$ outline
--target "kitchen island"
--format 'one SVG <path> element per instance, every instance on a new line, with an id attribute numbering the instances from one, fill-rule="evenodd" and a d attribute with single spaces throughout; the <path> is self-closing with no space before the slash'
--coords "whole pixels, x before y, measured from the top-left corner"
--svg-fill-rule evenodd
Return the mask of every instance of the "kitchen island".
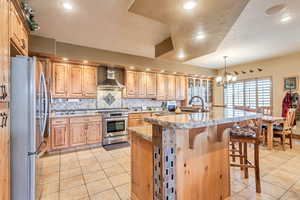
<path id="1" fill-rule="evenodd" d="M 229 129 L 236 123 L 248 123 L 249 120 L 255 121 L 259 125 L 262 117 L 260 114 L 225 108 L 212 108 L 211 112 L 158 116 L 144 119 L 153 126 L 139 127 L 134 127 L 129 129 L 131 137 L 132 175 L 132 190 L 131 195 L 134 200 L 214 200 L 220 200 L 225 199 L 230 196 L 230 174 L 229 151 Z"/>

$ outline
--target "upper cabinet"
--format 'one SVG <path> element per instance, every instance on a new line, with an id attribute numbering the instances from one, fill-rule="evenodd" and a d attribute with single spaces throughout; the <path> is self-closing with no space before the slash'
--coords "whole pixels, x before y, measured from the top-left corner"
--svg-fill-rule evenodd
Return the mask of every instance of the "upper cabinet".
<path id="1" fill-rule="evenodd" d="M 83 69 L 83 93 L 85 97 L 96 97 L 97 89 L 97 69 L 96 67 L 84 66 Z"/>
<path id="2" fill-rule="evenodd" d="M 126 71 L 126 91 L 125 89 L 126 94 L 124 96 L 128 98 L 147 98 L 165 101 L 168 100 L 186 100 L 186 76 L 178 76 L 162 74 L 149 72 Z"/>
<path id="3" fill-rule="evenodd" d="M 21 16 L 17 10 L 13 2 L 14 1 L 11 1 L 10 6 L 10 18 L 9 22 L 10 28 L 10 37 L 11 41 L 14 46 L 19 52 L 21 54 L 27 56 L 28 54 L 28 32 L 26 28 L 26 26 L 23 22 L 21 18 Z"/>
<path id="4" fill-rule="evenodd" d="M 73 64 L 57 63 L 53 63 L 52 68 L 52 93 L 54 98 L 96 98 L 97 82 L 97 69 L 96 67 L 77 65 Z"/>
<path id="5" fill-rule="evenodd" d="M 186 77 L 184 76 L 176 76 L 176 100 L 185 100 L 186 96 L 186 87 L 187 89 Z"/>

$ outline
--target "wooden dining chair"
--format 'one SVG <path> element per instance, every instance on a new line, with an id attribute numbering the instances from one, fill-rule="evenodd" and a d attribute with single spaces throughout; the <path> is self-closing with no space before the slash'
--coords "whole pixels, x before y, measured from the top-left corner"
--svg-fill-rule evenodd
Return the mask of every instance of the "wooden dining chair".
<path id="1" fill-rule="evenodd" d="M 281 142 L 283 150 L 285 150 L 286 140 L 288 137 L 289 139 L 289 143 L 291 150 L 292 148 L 292 129 L 293 127 L 296 114 L 296 109 L 289 109 L 285 120 L 283 124 L 274 126 L 273 129 L 273 133 L 274 137 L 279 137 L 281 140 Z"/>
<path id="2" fill-rule="evenodd" d="M 259 107 L 257 110 L 257 112 L 262 114 L 266 116 L 273 116 L 273 107 L 271 106 L 261 106 L 263 107 Z M 262 125 L 261 134 L 261 140 L 264 145 L 268 142 L 266 142 L 267 140 L 267 127 L 266 125 Z"/>

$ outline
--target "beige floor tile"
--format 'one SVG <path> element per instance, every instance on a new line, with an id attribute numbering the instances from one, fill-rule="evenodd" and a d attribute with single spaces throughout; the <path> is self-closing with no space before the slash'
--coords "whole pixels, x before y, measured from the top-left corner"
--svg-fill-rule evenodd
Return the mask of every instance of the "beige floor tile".
<path id="1" fill-rule="evenodd" d="M 260 193 L 256 193 L 254 189 L 250 187 L 247 188 L 238 193 L 238 196 L 244 197 L 245 199 L 250 200 L 275 200 L 277 199 L 267 194 L 263 193 L 263 192 L 259 194 Z"/>
<path id="2" fill-rule="evenodd" d="M 124 184 L 126 185 L 122 185 L 115 188 L 115 189 L 119 195 L 119 196 L 121 199 L 122 200 L 130 200 L 131 189 L 130 184 Z"/>
<path id="3" fill-rule="evenodd" d="M 293 185 L 290 189 L 291 192 L 294 192 L 300 195 L 300 181 L 299 181 Z"/>
<path id="4" fill-rule="evenodd" d="M 73 169 L 65 170 L 60 172 L 60 177 L 61 181 L 62 179 L 66 179 L 76 176 L 82 175 L 82 171 L 81 168 L 75 168 Z"/>
<path id="5" fill-rule="evenodd" d="M 105 172 L 107 176 L 112 177 L 110 176 L 115 176 L 123 173 L 126 172 L 120 165 L 119 165 L 109 168 L 104 169 Z"/>
<path id="6" fill-rule="evenodd" d="M 93 182 L 87 183 L 86 185 L 88 192 L 90 195 L 91 196 L 113 188 L 113 186 L 111 184 L 108 179 L 105 179 L 101 180 Z"/>
<path id="7" fill-rule="evenodd" d="M 82 175 L 78 176 L 76 176 L 66 179 L 61 180 L 60 189 L 61 191 L 70 189 L 77 186 L 84 185 L 84 180 Z"/>
<path id="8" fill-rule="evenodd" d="M 68 190 L 61 191 L 60 194 L 60 199 L 63 200 L 80 200 L 86 197 L 88 197 L 88 193 L 85 185 L 80 185 L 82 186 L 77 186 L 72 188 Z"/>
<path id="9" fill-rule="evenodd" d="M 59 200 L 59 193 L 52 193 L 54 194 L 50 194 L 43 196 L 42 196 L 40 200 Z"/>
<path id="10" fill-rule="evenodd" d="M 262 181 L 263 180 L 272 184 L 276 185 L 285 189 L 288 189 L 299 180 L 299 177 L 294 174 L 292 174 L 282 170 L 276 170 L 263 177 L 262 176 Z"/>
<path id="11" fill-rule="evenodd" d="M 39 183 L 42 184 L 50 183 L 54 182 L 58 182 L 59 180 L 59 173 L 55 172 L 42 176 L 39 177 Z"/>
<path id="12" fill-rule="evenodd" d="M 98 162 L 92 165 L 86 165 L 82 166 L 82 170 L 83 174 L 94 172 L 96 172 L 102 170 L 102 168 Z"/>
<path id="13" fill-rule="evenodd" d="M 91 200 L 120 200 L 120 199 L 117 193 L 112 189 L 111 190 L 105 191 L 101 193 L 91 196 Z"/>
<path id="14" fill-rule="evenodd" d="M 103 154 L 101 155 L 95 155 L 96 159 L 100 162 L 102 162 L 114 160 L 114 156 L 113 158 L 110 154 Z"/>
<path id="15" fill-rule="evenodd" d="M 282 200 L 299 200 L 300 198 L 300 194 L 290 191 L 286 193 L 279 199 Z"/>
<path id="16" fill-rule="evenodd" d="M 247 186 L 246 184 L 239 182 L 235 180 L 232 180 L 231 183 L 231 190 L 233 193 L 237 193 L 245 189 Z"/>
<path id="17" fill-rule="evenodd" d="M 130 181 L 130 176 L 126 173 L 124 173 L 122 174 L 110 177 L 109 178 L 109 179 L 114 187 L 116 187 L 124 184 L 128 184 Z"/>
<path id="18" fill-rule="evenodd" d="M 103 169 L 109 168 L 117 166 L 119 166 L 119 163 L 113 160 L 109 160 L 111 161 L 104 161 L 100 162 L 100 166 L 101 165 Z"/>
<path id="19" fill-rule="evenodd" d="M 85 183 L 89 183 L 94 181 L 103 180 L 101 179 L 106 179 L 106 175 L 105 175 L 104 171 L 100 170 L 101 171 L 98 171 L 90 173 L 83 174 L 85 181 Z"/>
<path id="20" fill-rule="evenodd" d="M 97 160 L 98 159 L 92 158 L 88 158 L 90 159 L 85 159 L 79 160 L 81 166 L 91 166 L 95 165 L 99 163 Z"/>
<path id="21" fill-rule="evenodd" d="M 76 162 L 61 163 L 60 169 L 61 171 L 65 171 L 77 168 L 80 168 L 81 166 L 79 163 L 79 161 L 74 161 Z"/>
<path id="22" fill-rule="evenodd" d="M 59 182 L 53 182 L 51 183 L 45 184 L 41 184 L 37 185 L 37 188 L 40 189 L 42 195 L 48 195 L 50 194 L 59 192 Z"/>
<path id="23" fill-rule="evenodd" d="M 45 176 L 43 175 L 48 175 L 52 173 L 58 173 L 60 169 L 59 166 L 60 165 L 53 167 L 49 167 L 45 168 L 47 167 L 42 167 L 40 170 L 40 175 Z"/>
<path id="24" fill-rule="evenodd" d="M 261 189 L 264 194 L 267 194 L 275 198 L 280 198 L 286 191 L 287 190 L 283 188 L 269 183 L 264 181 L 261 181 Z M 255 184 L 252 184 L 251 187 L 254 191 L 256 186 Z"/>
<path id="25" fill-rule="evenodd" d="M 244 197 L 240 196 L 236 194 L 237 195 L 232 195 L 232 196 L 226 199 L 227 200 L 248 200 Z"/>

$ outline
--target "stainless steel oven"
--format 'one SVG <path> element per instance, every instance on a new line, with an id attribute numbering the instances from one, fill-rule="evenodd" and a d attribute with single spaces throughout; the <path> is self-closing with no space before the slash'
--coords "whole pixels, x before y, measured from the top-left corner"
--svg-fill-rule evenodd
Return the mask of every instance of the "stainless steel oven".
<path id="1" fill-rule="evenodd" d="M 114 111 L 116 112 L 108 112 L 103 114 L 103 145 L 107 145 L 117 143 L 123 142 L 127 142 L 128 140 L 128 134 L 127 130 L 128 120 L 128 112 L 120 112 Z"/>

